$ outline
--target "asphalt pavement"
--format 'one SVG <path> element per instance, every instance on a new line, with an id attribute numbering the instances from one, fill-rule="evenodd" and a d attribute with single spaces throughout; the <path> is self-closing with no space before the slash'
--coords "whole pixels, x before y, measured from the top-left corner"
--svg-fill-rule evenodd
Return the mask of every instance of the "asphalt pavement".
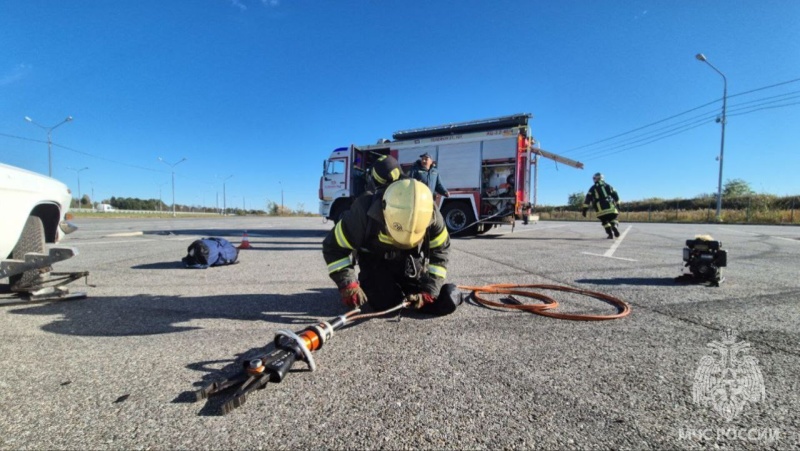
<path id="1" fill-rule="evenodd" d="M 341 330 L 314 355 L 318 369 L 311 373 L 299 362 L 283 381 L 251 394 L 243 406 L 222 417 L 218 398 L 193 403 L 192 391 L 204 384 L 236 373 L 242 360 L 268 349 L 278 329 L 298 330 L 345 313 L 321 255 L 321 242 L 331 225 L 318 218 L 231 217 L 203 219 L 78 219 L 80 229 L 61 244 L 79 249 L 79 255 L 55 266 L 55 271 L 89 271 L 88 286 L 81 280 L 69 285 L 73 291 L 87 291 L 85 300 L 0 305 L 0 449 L 600 449 L 796 448 L 800 443 L 800 331 L 798 268 L 800 260 L 800 227 L 622 223 L 622 238 L 608 241 L 598 222 L 543 222 L 495 229 L 482 236 L 452 239 L 448 281 L 464 286 L 495 284 L 552 284 L 602 292 L 626 301 L 633 309 L 627 318 L 593 322 L 560 320 L 522 312 L 484 308 L 468 299 L 453 315 L 435 318 L 405 311 L 399 318 L 374 318 Z M 709 233 L 729 252 L 724 282 L 719 287 L 675 282 L 683 270 L 682 251 L 686 240 Z M 224 237 L 238 245 L 245 230 L 253 248 L 240 251 L 239 264 L 202 270 L 184 268 L 180 262 L 192 240 L 208 236 Z M 548 290 L 563 312 L 613 314 L 616 309 L 593 298 Z M 14 294 L 0 293 L 0 301 L 14 302 Z"/>

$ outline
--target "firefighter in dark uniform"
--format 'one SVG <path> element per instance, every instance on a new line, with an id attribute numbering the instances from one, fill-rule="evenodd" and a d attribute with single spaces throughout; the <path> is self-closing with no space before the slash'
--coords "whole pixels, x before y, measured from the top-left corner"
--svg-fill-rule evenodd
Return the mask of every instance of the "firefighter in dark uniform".
<path id="1" fill-rule="evenodd" d="M 434 165 L 431 155 L 426 151 L 424 154 L 420 155 L 420 159 L 415 162 L 409 172 L 409 177 L 420 181 L 429 187 L 432 192 L 443 196 L 446 198 L 450 198 L 450 193 L 443 185 L 438 171 Z"/>
<path id="2" fill-rule="evenodd" d="M 402 177 L 399 165 L 393 157 L 387 157 L 377 163 L 371 172 L 377 191 L 363 194 L 352 205 L 323 241 L 323 254 L 331 279 L 337 284 L 343 304 L 353 308 L 368 304 L 374 311 L 382 311 L 393 307 L 406 300 L 423 313 L 445 315 L 455 311 L 460 302 L 453 284 L 445 284 L 450 241 L 442 216 L 434 204 L 431 191 L 421 182 Z M 356 276 L 356 263 L 360 270 Z"/>
<path id="3" fill-rule="evenodd" d="M 619 197 L 617 193 L 612 186 L 606 183 L 601 173 L 596 173 L 593 177 L 594 184 L 589 190 L 585 198 L 582 211 L 583 217 L 586 217 L 588 208 L 593 208 L 598 218 L 601 222 L 607 234 L 607 239 L 613 239 L 620 236 L 618 228 L 619 224 L 617 218 L 619 213 L 618 209 Z"/>

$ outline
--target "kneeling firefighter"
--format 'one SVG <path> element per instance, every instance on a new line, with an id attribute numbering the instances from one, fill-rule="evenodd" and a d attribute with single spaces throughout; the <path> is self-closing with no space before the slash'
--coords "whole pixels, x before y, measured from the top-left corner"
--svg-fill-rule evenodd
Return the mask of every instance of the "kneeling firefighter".
<path id="1" fill-rule="evenodd" d="M 450 241 L 442 216 L 434 204 L 431 191 L 422 182 L 402 177 L 402 173 L 396 160 L 390 156 L 378 162 L 372 173 L 377 188 L 375 192 L 368 192 L 359 197 L 323 241 L 323 254 L 331 278 L 339 289 L 342 302 L 349 307 L 359 307 L 367 303 L 374 311 L 382 311 L 393 307 L 406 300 L 423 313 L 445 315 L 454 312 L 461 301 L 454 284 L 445 284 Z M 355 268 L 357 263 L 360 269 L 357 278 Z"/>

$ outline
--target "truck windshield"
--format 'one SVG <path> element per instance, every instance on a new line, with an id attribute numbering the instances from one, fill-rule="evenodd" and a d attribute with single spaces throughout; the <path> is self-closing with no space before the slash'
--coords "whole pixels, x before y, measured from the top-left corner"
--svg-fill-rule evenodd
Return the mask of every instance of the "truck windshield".
<path id="1" fill-rule="evenodd" d="M 328 163 L 326 170 L 326 174 L 345 174 L 345 161 L 341 159 L 330 159 Z"/>

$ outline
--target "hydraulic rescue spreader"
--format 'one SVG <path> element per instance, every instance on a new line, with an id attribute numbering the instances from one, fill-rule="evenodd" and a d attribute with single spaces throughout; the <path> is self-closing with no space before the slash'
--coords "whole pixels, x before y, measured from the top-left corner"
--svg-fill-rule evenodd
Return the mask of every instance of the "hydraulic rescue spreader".
<path id="1" fill-rule="evenodd" d="M 248 394 L 255 390 L 265 388 L 268 382 L 280 383 L 297 360 L 304 361 L 312 372 L 317 368 L 312 353 L 320 348 L 333 337 L 335 331 L 357 321 L 387 314 L 409 306 L 407 301 L 388 310 L 370 314 L 361 314 L 358 308 L 340 316 L 308 327 L 297 333 L 287 330 L 278 330 L 274 340 L 275 349 L 265 354 L 243 361 L 241 372 L 231 378 L 213 382 L 194 392 L 196 402 L 221 392 L 236 389 L 232 395 L 223 403 L 221 411 L 224 415 L 243 405 Z"/>
<path id="2" fill-rule="evenodd" d="M 269 382 L 280 383 L 297 360 L 305 362 L 312 372 L 316 367 L 312 352 L 318 350 L 333 337 L 334 332 L 357 321 L 385 315 L 411 306 L 411 301 L 407 300 L 396 306 L 380 312 L 365 314 L 356 309 L 327 321 L 320 322 L 296 333 L 288 330 L 279 330 L 274 339 L 274 349 L 262 355 L 243 361 L 239 372 L 231 378 L 213 382 L 194 392 L 196 402 L 218 393 L 232 391 L 232 395 L 222 404 L 221 410 L 224 415 L 243 405 L 248 394 L 255 390 L 265 388 Z M 535 284 L 531 285 L 503 284 L 494 284 L 483 286 L 459 286 L 458 288 L 472 291 L 472 299 L 477 303 L 487 307 L 516 309 L 551 317 L 571 320 L 586 321 L 610 320 L 625 317 L 630 313 L 630 307 L 622 300 L 606 294 L 565 286 Z M 520 290 L 524 288 L 533 288 L 574 293 L 595 298 L 612 305 L 617 309 L 617 314 L 605 315 L 561 313 L 551 311 L 559 305 L 556 300 L 544 294 Z M 510 304 L 503 304 L 483 298 L 478 293 L 508 294 Z M 524 304 L 511 295 L 535 298 L 545 304 Z"/>

